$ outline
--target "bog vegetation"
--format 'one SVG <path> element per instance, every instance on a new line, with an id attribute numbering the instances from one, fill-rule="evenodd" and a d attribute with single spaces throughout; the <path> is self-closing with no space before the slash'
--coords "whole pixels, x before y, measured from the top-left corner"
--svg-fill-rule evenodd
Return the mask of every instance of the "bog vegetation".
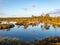
<path id="1" fill-rule="evenodd" d="M 47 23 L 52 24 L 60 24 L 60 16 L 54 17 L 52 17 L 48 14 L 43 15 L 45 16 L 40 15 L 42 16 L 33 16 L 32 14 L 32 17 L 18 17 L 12 18 L 14 17 L 6 18 L 0 18 L 0 22 L 4 21 L 9 22 L 17 22 L 18 24 L 23 23 L 23 24 L 27 23 L 25 24 L 36 23 L 45 23 L 49 24 Z"/>

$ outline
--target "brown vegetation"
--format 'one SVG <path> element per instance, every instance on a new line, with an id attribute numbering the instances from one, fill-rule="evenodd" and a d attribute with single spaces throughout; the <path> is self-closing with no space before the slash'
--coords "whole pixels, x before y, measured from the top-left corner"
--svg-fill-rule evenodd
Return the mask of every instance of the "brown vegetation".
<path id="1" fill-rule="evenodd" d="M 15 26 L 12 24 L 0 24 L 0 29 L 9 29 Z"/>
<path id="2" fill-rule="evenodd" d="M 14 38 L 10 38 L 0 37 L 0 45 L 60 45 L 60 36 L 55 36 L 57 37 L 47 37 L 43 39 L 37 39 L 34 41 L 33 42 L 29 41 L 23 41 L 19 39 Z"/>
<path id="3" fill-rule="evenodd" d="M 11 18 L 13 17 L 9 18 L 0 18 L 0 22 L 4 21 L 9 22 L 13 21 L 11 22 L 17 22 L 17 24 L 23 24 L 27 23 L 25 24 L 36 23 L 40 23 L 53 24 L 59 24 L 60 26 L 60 16 L 54 17 L 50 17 L 49 14 L 45 14 L 45 16 L 40 15 L 42 16 L 38 16 L 26 17 L 21 17 Z"/>

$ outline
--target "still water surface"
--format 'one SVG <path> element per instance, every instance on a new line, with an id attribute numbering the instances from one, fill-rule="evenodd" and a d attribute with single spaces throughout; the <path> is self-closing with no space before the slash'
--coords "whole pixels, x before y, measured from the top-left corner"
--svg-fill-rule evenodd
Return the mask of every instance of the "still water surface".
<path id="1" fill-rule="evenodd" d="M 42 26 L 44 26 L 44 24 L 39 24 L 35 26 L 30 25 L 26 28 L 25 29 L 23 25 L 21 26 L 19 26 L 15 25 L 15 27 L 10 29 L 0 30 L 0 36 L 9 37 L 14 38 L 18 38 L 25 41 L 33 41 L 38 38 L 45 38 L 47 36 L 51 37 L 56 36 L 60 36 L 60 28 L 58 27 L 55 28 L 51 25 L 49 25 L 50 27 L 46 29 Z M 47 25 L 46 24 L 46 26 L 47 26 Z"/>

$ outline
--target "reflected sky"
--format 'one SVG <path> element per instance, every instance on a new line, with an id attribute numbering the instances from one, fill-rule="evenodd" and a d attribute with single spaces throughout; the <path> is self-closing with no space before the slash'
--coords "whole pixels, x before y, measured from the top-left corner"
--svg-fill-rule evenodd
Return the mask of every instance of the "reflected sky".
<path id="1" fill-rule="evenodd" d="M 44 24 L 40 24 L 35 26 L 30 25 L 25 29 L 23 25 L 18 27 L 19 26 L 15 25 L 16 26 L 10 29 L 4 30 L 0 30 L 0 36 L 10 37 L 13 38 L 11 37 L 22 39 L 20 40 L 29 41 L 33 41 L 38 38 L 45 38 L 47 36 L 51 36 L 49 37 L 54 36 L 60 36 L 60 28 L 53 28 L 51 24 L 48 30 L 40 28 L 42 27 L 40 26 Z M 46 25 L 46 24 L 45 23 L 45 25 Z"/>

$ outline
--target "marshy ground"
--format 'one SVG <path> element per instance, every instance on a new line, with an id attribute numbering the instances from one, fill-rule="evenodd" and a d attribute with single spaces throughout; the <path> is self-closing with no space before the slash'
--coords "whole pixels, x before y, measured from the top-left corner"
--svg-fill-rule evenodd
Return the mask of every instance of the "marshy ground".
<path id="1" fill-rule="evenodd" d="M 33 42 L 29 41 L 23 41 L 19 39 L 15 38 L 10 38 L 4 37 L 0 37 L 0 45 L 60 45 L 60 36 L 55 36 L 57 37 L 47 37 L 43 39 L 37 39 L 34 41 Z"/>
<path id="2" fill-rule="evenodd" d="M 23 26 L 33 25 L 33 26 L 40 23 L 51 24 L 53 24 L 54 28 L 56 24 L 58 26 L 60 27 L 60 17 L 50 17 L 49 14 L 44 15 L 46 16 L 37 16 L 39 17 L 34 16 L 25 18 L 26 17 L 20 18 L 0 18 L 0 22 L 4 21 L 8 22 L 8 23 L 12 21 L 13 22 L 17 22 L 14 24 L 19 25 L 25 25 Z M 32 41 L 23 41 L 19 39 L 14 38 L 10 38 L 0 37 L 0 45 L 60 45 L 60 36 L 56 36 L 54 37 L 47 37 L 43 39 L 35 39 L 37 40 L 30 42 Z M 8 29 L 14 27 L 14 25 L 12 24 L 0 24 L 0 29 Z M 51 26 L 48 25 L 43 26 L 47 29 Z M 42 25 L 41 27 L 43 27 Z"/>

